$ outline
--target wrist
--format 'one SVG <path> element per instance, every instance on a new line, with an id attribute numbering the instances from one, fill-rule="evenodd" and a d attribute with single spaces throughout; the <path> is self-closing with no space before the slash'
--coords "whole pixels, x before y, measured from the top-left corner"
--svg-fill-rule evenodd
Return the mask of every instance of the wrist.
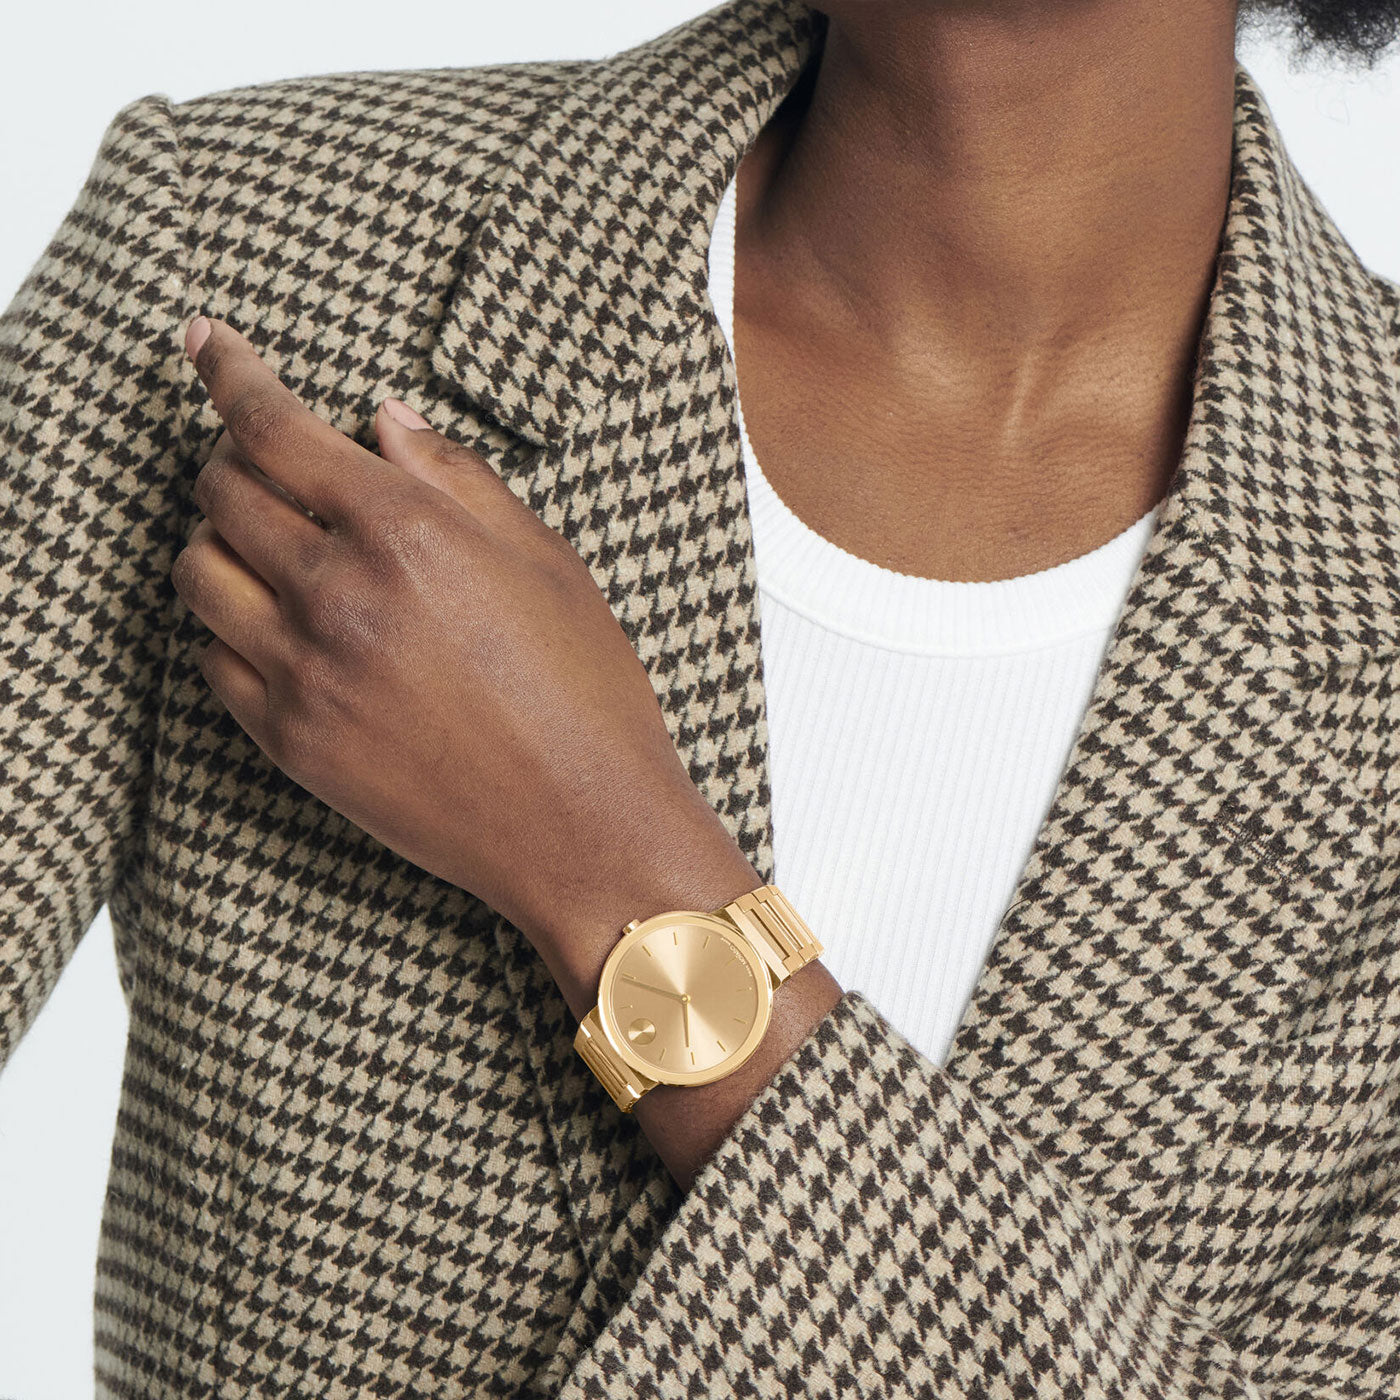
<path id="1" fill-rule="evenodd" d="M 711 808 L 700 799 L 704 811 L 665 827 L 654 827 L 646 845 L 633 844 L 625 868 L 607 878 L 597 876 L 579 881 L 574 896 L 560 900 L 527 931 L 575 1016 L 580 1021 L 594 1005 L 603 965 L 621 936 L 624 924 L 673 909 L 711 910 L 764 883 Z"/>

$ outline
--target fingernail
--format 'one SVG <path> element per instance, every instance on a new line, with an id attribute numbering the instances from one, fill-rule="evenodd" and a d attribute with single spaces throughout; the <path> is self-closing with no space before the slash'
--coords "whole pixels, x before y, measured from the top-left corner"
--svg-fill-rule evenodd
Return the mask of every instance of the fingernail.
<path id="1" fill-rule="evenodd" d="M 398 422 L 414 430 L 427 429 L 431 427 L 427 420 L 417 413 L 400 399 L 389 397 L 384 400 L 384 406 L 387 413 Z"/>
<path id="2" fill-rule="evenodd" d="M 208 338 L 212 329 L 211 323 L 207 317 L 200 315 L 192 321 L 187 331 L 186 340 L 186 353 L 190 359 L 194 360 L 200 349 Z"/>

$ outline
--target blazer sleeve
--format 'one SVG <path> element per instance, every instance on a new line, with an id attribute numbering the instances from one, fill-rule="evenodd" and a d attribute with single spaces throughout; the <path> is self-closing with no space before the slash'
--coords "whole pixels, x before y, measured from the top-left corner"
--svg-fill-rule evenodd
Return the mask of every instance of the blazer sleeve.
<path id="1" fill-rule="evenodd" d="M 848 991 L 761 1092 L 697 1176 L 623 1302 L 562 1382 L 558 1399 L 691 1396 L 1049 1400 L 1228 1400 L 1378 1400 L 1400 1393 L 1400 1148 L 1393 1125 L 1378 1130 L 1386 1140 L 1360 1158 L 1375 1167 L 1308 1241 L 1283 1250 L 1258 1316 L 1215 1321 L 1173 1293 L 1138 1256 L 1121 1227 L 958 1080 L 913 1048 L 859 992 Z"/>
<path id="2" fill-rule="evenodd" d="M 183 355 L 187 237 L 177 144 L 168 100 L 157 94 L 132 101 L 111 119 L 78 197 L 0 319 L 0 839 L 0 1066 L 43 1004 L 80 939 L 109 895 L 138 838 L 150 777 L 155 715 L 174 595 L 167 571 L 182 542 L 173 489 L 188 380 Z"/>

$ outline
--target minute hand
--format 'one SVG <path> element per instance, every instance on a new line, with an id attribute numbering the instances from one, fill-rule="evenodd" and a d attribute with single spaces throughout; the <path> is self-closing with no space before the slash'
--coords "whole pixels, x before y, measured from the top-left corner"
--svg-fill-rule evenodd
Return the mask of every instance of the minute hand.
<path id="1" fill-rule="evenodd" d="M 648 984 L 641 983 L 638 979 L 624 973 L 622 978 L 642 988 L 679 1001 L 685 1001 L 684 995 Z"/>

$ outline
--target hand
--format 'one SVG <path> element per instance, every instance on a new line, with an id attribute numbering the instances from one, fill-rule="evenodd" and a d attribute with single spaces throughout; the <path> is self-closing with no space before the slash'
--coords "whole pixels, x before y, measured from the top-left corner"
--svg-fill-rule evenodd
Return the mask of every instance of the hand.
<path id="1" fill-rule="evenodd" d="M 578 962 L 579 998 L 625 920 L 668 909 L 686 879 L 731 899 L 760 881 L 691 781 L 669 735 L 649 677 L 580 555 L 516 496 L 482 457 L 429 428 L 410 429 L 381 406 L 375 421 L 381 454 L 366 450 L 305 408 L 233 327 L 213 320 L 207 341 L 188 336 L 187 349 L 226 428 L 197 477 L 193 497 L 204 515 L 171 569 L 178 595 L 216 635 L 201 657 L 202 674 L 233 716 L 274 763 L 302 786 L 408 860 L 482 898 L 529 935 L 559 977 L 560 945 L 576 935 L 597 941 Z"/>

